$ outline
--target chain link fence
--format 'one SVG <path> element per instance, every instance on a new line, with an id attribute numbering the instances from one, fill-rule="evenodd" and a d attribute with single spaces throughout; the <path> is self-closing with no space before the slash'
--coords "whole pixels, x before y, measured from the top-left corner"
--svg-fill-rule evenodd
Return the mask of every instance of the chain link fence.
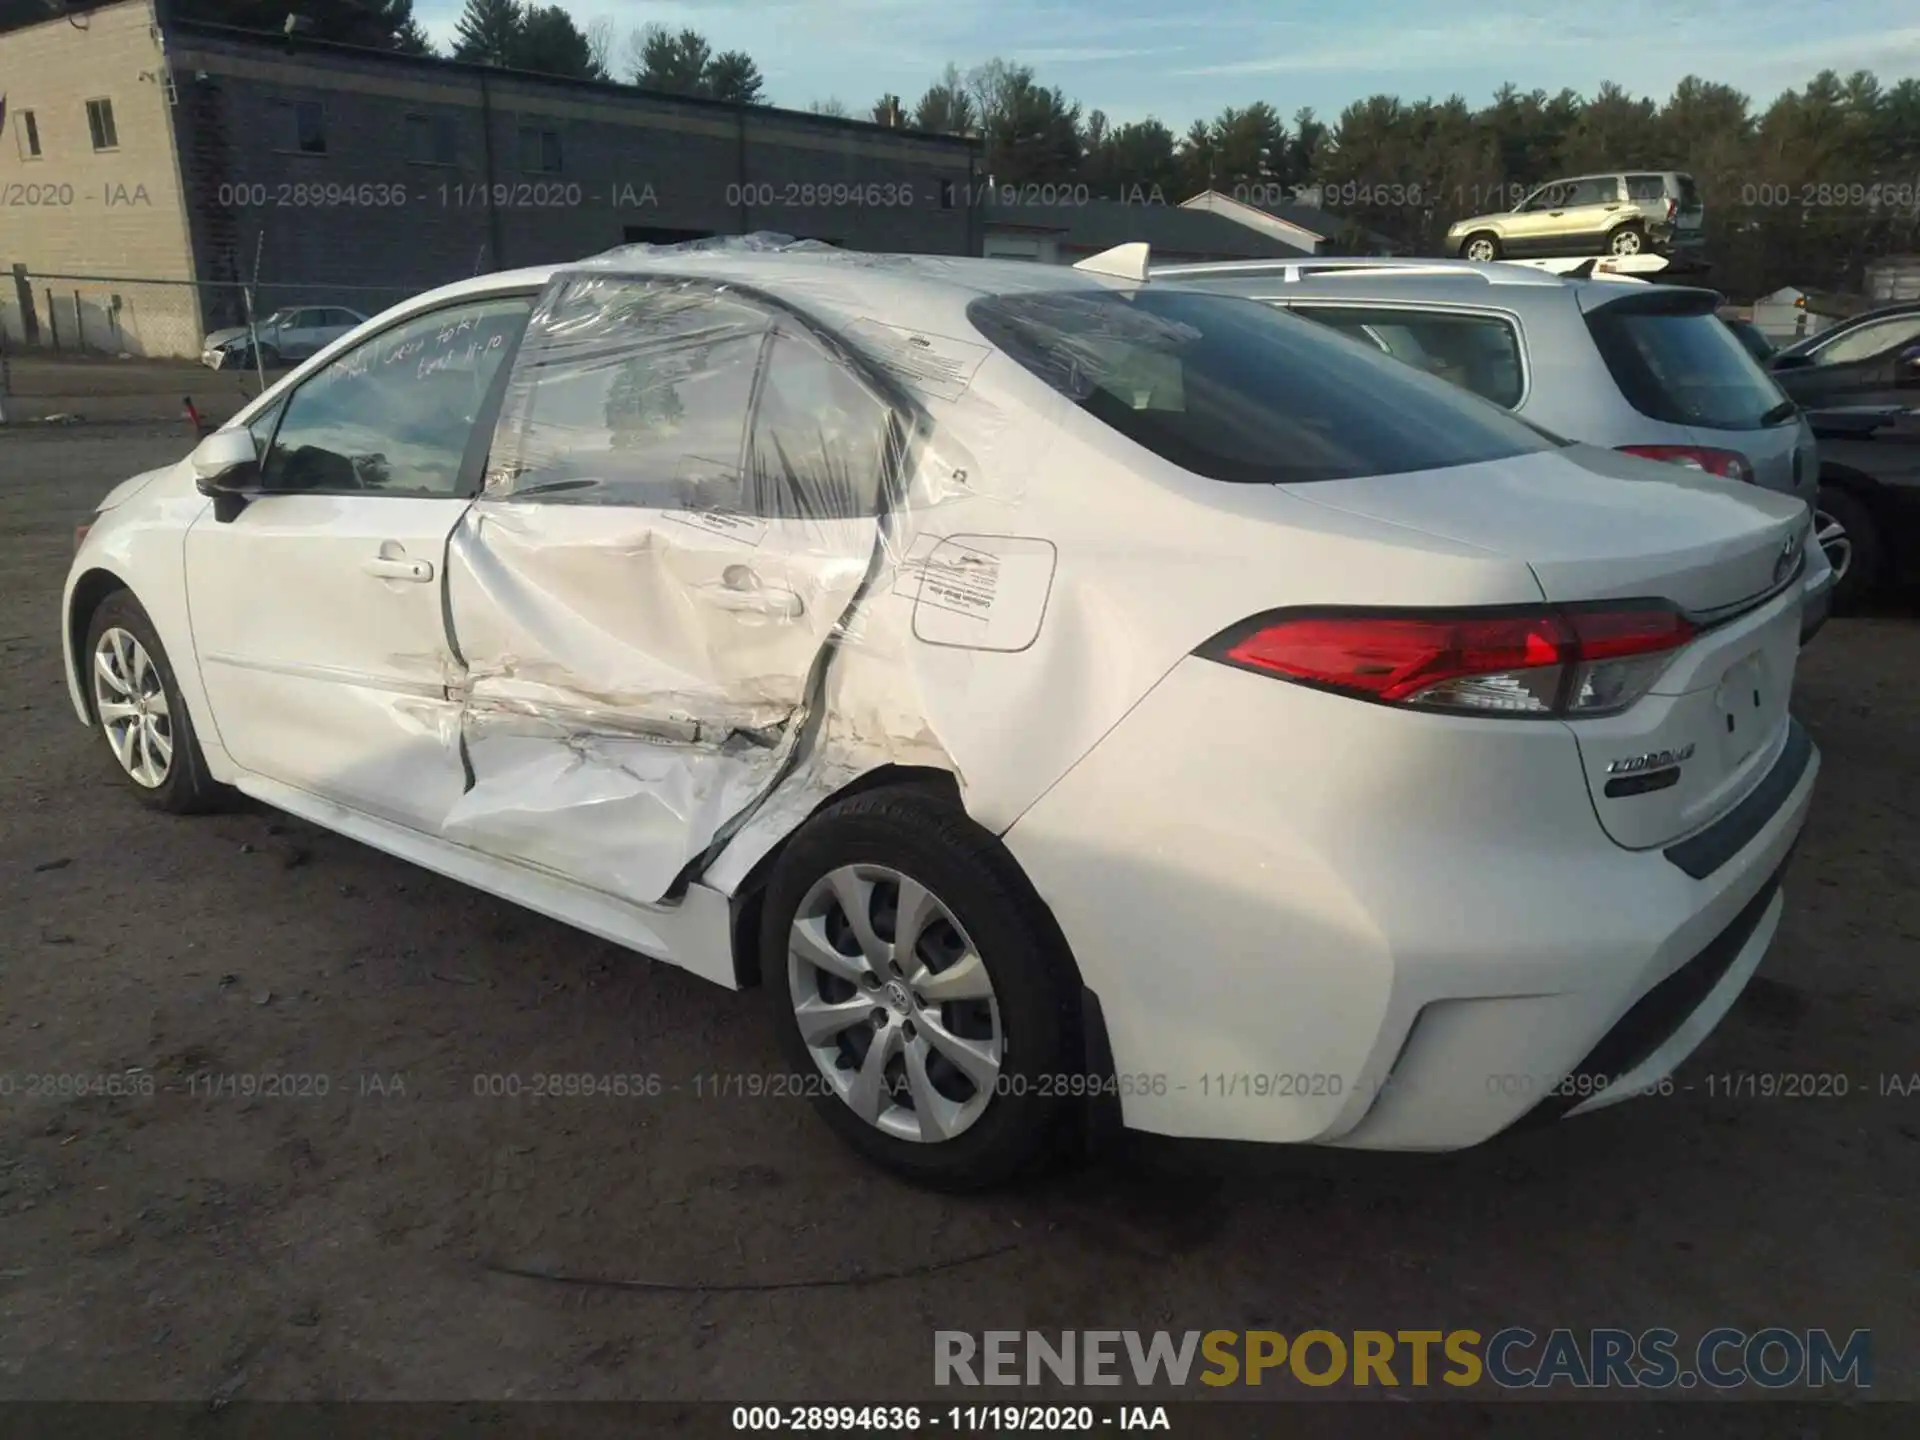
<path id="1" fill-rule="evenodd" d="M 173 280 L 147 277 L 40 272 L 16 265 L 0 272 L 0 333 L 15 356 L 37 353 L 153 359 L 194 359 L 200 356 L 205 338 L 212 331 L 264 323 L 279 311 L 342 308 L 369 317 L 418 292 L 419 287 L 288 282 L 244 283 Z"/>

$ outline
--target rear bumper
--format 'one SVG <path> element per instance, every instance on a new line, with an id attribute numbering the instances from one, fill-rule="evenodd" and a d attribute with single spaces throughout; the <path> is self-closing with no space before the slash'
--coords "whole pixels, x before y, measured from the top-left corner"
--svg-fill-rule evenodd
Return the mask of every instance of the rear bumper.
<path id="1" fill-rule="evenodd" d="M 1626 851 L 1600 830 L 1567 727 L 1404 714 L 1194 660 L 1182 663 L 1097 749 L 1007 832 L 1006 841 L 1058 918 L 1099 1008 L 1125 1126 L 1157 1135 L 1433 1151 L 1473 1145 L 1511 1126 L 1555 1092 L 1648 995 L 1721 941 L 1770 887 L 1804 822 L 1819 762 L 1810 745 L 1796 781 L 1735 853 L 1697 878 L 1659 850 Z M 1758 964 L 1773 930 L 1768 902 L 1733 959 L 1651 1053 L 1668 1069 L 1696 1045 Z"/>

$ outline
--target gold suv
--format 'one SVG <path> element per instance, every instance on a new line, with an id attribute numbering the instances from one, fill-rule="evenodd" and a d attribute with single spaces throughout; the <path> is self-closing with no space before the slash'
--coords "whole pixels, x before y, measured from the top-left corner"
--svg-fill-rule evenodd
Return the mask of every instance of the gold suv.
<path id="1" fill-rule="evenodd" d="M 1691 176 L 1680 172 L 1616 172 L 1554 180 L 1535 189 L 1512 211 L 1471 217 L 1457 222 L 1448 231 L 1448 249 L 1470 260 L 1489 261 L 1511 256 L 1667 253 L 1697 247 L 1702 235 L 1703 208 Z"/>

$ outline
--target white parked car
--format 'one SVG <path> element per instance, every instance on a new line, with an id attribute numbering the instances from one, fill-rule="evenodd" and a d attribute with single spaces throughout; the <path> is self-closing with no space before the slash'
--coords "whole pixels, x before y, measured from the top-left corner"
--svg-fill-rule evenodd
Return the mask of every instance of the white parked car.
<path id="1" fill-rule="evenodd" d="M 336 305 L 282 308 L 259 321 L 252 333 L 246 326 L 228 327 L 209 332 L 203 340 L 201 363 L 215 369 L 253 364 L 252 337 L 257 335 L 262 365 L 274 369 L 288 362 L 307 358 L 363 323 L 368 317 L 354 310 Z"/>
<path id="2" fill-rule="evenodd" d="M 766 989 L 792 1081 L 859 1150 L 915 1178 L 960 1186 L 1002 1180 L 1055 1146 L 1062 1127 L 1113 1122 L 1166 1135 L 1389 1148 L 1467 1147 L 1524 1120 L 1603 1105 L 1657 1084 L 1713 1027 L 1762 960 L 1782 909 L 1778 875 L 1806 815 L 1819 758 L 1788 710 L 1798 645 L 1806 506 L 1755 487 L 1549 438 L 1448 384 L 1262 304 L 1144 281 L 1128 262 L 1084 268 L 743 246 L 618 252 L 578 266 L 484 276 L 412 299 L 279 382 L 182 462 L 117 487 L 83 537 L 62 602 L 71 699 L 147 804 L 182 813 L 215 804 L 225 786 L 728 986 Z"/>

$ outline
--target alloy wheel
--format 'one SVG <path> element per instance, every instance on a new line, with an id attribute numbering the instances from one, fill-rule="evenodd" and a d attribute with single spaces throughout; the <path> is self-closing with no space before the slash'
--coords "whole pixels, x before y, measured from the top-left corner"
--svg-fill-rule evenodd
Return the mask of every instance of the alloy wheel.
<path id="1" fill-rule="evenodd" d="M 1625 256 L 1638 254 L 1641 250 L 1641 238 L 1638 231 L 1631 229 L 1624 229 L 1614 235 L 1610 247 L 1613 254 Z"/>
<path id="2" fill-rule="evenodd" d="M 994 1096 L 1006 1050 L 999 1006 L 984 960 L 951 910 L 929 889 L 896 869 L 872 864 L 852 864 L 831 870 L 810 888 L 797 911 L 789 933 L 788 989 L 799 1033 L 822 1074 L 841 1101 L 866 1123 L 895 1138 L 927 1143 L 951 1140 L 975 1125 Z"/>
<path id="3" fill-rule="evenodd" d="M 117 761 L 136 784 L 155 790 L 166 782 L 173 763 L 174 741 L 169 705 L 161 673 L 144 647 L 130 631 L 116 627 L 101 632 L 93 657 L 93 683 L 95 708 Z"/>
<path id="4" fill-rule="evenodd" d="M 1478 262 L 1490 262 L 1495 258 L 1493 241 L 1485 239 L 1477 239 L 1469 242 L 1465 258 Z"/>
<path id="5" fill-rule="evenodd" d="M 1853 558 L 1853 543 L 1843 524 L 1828 512 L 1816 509 L 1814 520 L 1815 537 L 1825 554 L 1832 571 L 1836 585 L 1843 579 L 1851 567 Z"/>

